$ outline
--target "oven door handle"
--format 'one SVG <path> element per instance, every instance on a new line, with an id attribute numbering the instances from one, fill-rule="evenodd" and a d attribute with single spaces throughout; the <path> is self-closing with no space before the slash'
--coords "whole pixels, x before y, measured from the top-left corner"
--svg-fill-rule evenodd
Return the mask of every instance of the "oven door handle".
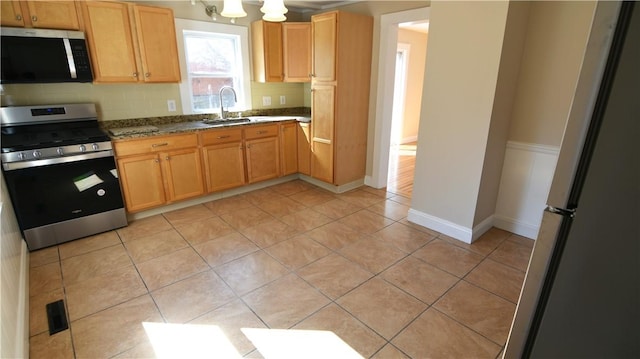
<path id="1" fill-rule="evenodd" d="M 65 157 L 49 158 L 45 159 L 28 161 L 19 162 L 3 163 L 3 169 L 6 171 L 17 170 L 21 169 L 67 163 L 107 157 L 113 157 L 113 150 L 107 151 L 102 151 L 78 155 L 69 156 Z"/>

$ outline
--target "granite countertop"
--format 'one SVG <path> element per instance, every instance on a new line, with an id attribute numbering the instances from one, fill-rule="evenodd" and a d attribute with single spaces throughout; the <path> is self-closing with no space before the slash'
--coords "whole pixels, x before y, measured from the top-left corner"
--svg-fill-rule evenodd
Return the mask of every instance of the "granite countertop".
<path id="1" fill-rule="evenodd" d="M 248 126 L 273 122 L 292 121 L 307 122 L 311 121 L 309 108 L 296 108 L 294 109 L 285 109 L 265 111 L 251 111 L 243 112 L 241 118 L 246 118 L 245 122 L 235 122 L 225 123 L 216 122 L 219 116 L 214 114 L 187 115 L 120 120 L 104 121 L 100 123 L 102 129 L 106 131 L 113 140 L 118 140 L 163 135 L 176 133 L 200 131 L 205 130 L 225 127 L 240 126 Z M 229 113 L 230 117 L 235 118 L 239 117 L 239 113 Z M 214 120 L 214 123 L 207 123 L 207 120 Z"/>

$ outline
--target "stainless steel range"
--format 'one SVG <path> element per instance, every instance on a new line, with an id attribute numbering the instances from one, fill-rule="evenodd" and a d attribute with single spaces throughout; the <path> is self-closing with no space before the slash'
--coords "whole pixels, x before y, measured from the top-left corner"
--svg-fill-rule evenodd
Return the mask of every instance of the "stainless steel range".
<path id="1" fill-rule="evenodd" d="M 99 127 L 94 104 L 68 104 L 66 105 L 6 107 L 0 108 L 2 170 L 19 224 L 30 251 L 125 226 L 127 222 L 117 171 L 110 139 Z"/>

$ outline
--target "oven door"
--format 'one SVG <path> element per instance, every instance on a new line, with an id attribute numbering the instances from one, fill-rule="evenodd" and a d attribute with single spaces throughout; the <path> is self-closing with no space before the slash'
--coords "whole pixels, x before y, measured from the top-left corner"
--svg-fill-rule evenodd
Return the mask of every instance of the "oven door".
<path id="1" fill-rule="evenodd" d="M 114 157 L 110 155 L 105 157 L 16 169 L 3 171 L 19 224 L 23 232 L 30 229 L 124 208 Z M 67 162 L 73 158 L 66 158 Z"/>

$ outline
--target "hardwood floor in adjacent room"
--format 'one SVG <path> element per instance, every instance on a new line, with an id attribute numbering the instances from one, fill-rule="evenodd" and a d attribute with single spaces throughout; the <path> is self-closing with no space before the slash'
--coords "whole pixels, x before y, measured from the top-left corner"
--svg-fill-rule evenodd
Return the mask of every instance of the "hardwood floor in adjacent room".
<path id="1" fill-rule="evenodd" d="M 412 194 L 413 186 L 415 164 L 416 146 L 416 142 L 411 142 L 413 143 L 404 144 L 391 148 L 389 162 L 390 162 L 387 186 L 387 191 L 393 193 L 406 197 L 411 198 Z"/>

